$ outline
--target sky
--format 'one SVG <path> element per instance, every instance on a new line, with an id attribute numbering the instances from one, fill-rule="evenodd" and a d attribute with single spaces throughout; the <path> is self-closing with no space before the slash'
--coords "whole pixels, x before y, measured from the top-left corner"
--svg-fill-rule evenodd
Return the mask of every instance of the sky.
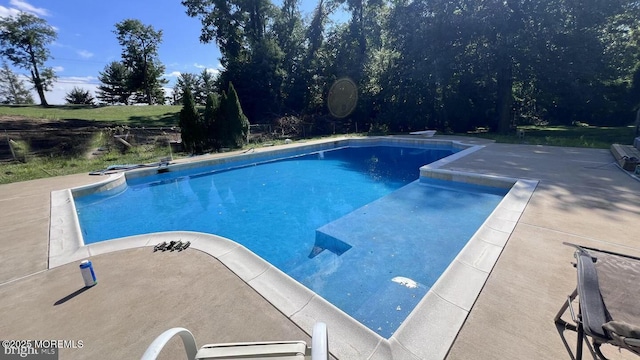
<path id="1" fill-rule="evenodd" d="M 45 65 L 53 68 L 58 77 L 52 91 L 46 93 L 46 98 L 49 104 L 65 104 L 64 96 L 75 86 L 94 92 L 99 83 L 98 76 L 111 61 L 118 61 L 121 57 L 121 48 L 117 41 L 114 31 L 116 23 L 126 19 L 137 19 L 146 25 L 151 25 L 157 30 L 162 30 L 163 36 L 158 52 L 159 58 L 165 67 L 165 78 L 169 81 L 168 88 L 172 87 L 180 73 L 200 73 L 205 69 L 213 73 L 220 70 L 220 51 L 215 43 L 203 44 L 199 42 L 201 26 L 199 19 L 188 17 L 180 0 L 127 0 L 91 1 L 67 0 L 58 1 L 42 0 L 0 0 L 0 17 L 16 15 L 20 11 L 31 13 L 47 21 L 57 32 L 57 40 L 49 46 L 52 58 Z M 301 9 L 303 16 L 311 14 L 317 2 L 313 0 L 301 0 Z M 27 75 L 29 70 L 12 68 L 15 73 Z M 39 99 L 34 90 L 34 100 L 39 104 Z M 25 81 L 26 86 L 32 85 Z"/>

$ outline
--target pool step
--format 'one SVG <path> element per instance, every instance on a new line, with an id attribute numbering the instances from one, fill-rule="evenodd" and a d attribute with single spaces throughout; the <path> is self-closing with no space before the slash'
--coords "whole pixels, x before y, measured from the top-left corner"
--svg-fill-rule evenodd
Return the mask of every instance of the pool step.
<path id="1" fill-rule="evenodd" d="M 316 229 L 316 245 L 318 249 L 326 249 L 338 255 L 344 253 L 354 246 L 363 247 L 369 247 L 373 244 L 385 246 L 385 243 L 416 242 L 417 247 L 425 235 L 436 236 L 438 232 L 443 231 L 438 225 L 438 215 L 430 215 L 429 219 L 424 218 L 425 205 L 429 206 L 426 187 L 418 182 L 414 182 L 386 196 L 362 207 L 334 221 Z"/>
<path id="2" fill-rule="evenodd" d="M 393 249 L 398 247 L 419 249 L 424 246 L 426 239 L 431 246 L 450 246 L 448 239 L 460 239 L 464 242 L 470 238 L 499 200 L 484 204 L 480 199 L 486 195 L 469 189 L 475 185 L 459 184 L 452 188 L 445 182 L 433 179 L 427 183 L 415 181 L 385 196 L 317 229 L 314 250 L 316 254 L 323 250 L 328 250 L 338 255 L 347 254 L 355 247 L 368 248 L 374 245 L 379 249 L 393 253 Z"/>
<path id="3" fill-rule="evenodd" d="M 309 259 L 291 270 L 287 271 L 287 274 L 304 284 L 317 290 L 319 285 L 319 283 L 327 281 L 327 279 L 331 278 L 333 273 L 340 268 L 342 260 L 338 258 L 338 256 L 329 251 L 324 251 L 313 256 L 309 256 Z"/>

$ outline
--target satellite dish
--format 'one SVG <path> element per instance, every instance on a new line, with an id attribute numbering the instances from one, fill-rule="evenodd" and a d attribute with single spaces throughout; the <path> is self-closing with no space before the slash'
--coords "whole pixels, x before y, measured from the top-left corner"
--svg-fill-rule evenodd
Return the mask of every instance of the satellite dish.
<path id="1" fill-rule="evenodd" d="M 331 115 L 337 118 L 343 118 L 351 114 L 357 105 L 358 94 L 356 85 L 350 78 L 342 78 L 335 81 L 329 91 L 327 103 Z"/>

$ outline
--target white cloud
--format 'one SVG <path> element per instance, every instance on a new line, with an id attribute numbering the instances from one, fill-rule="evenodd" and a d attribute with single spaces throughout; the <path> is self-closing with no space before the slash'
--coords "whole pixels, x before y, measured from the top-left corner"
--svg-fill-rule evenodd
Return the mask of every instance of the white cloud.
<path id="1" fill-rule="evenodd" d="M 165 74 L 166 77 L 178 77 L 182 74 L 181 73 L 180 71 L 174 71 L 168 74 Z"/>
<path id="2" fill-rule="evenodd" d="M 55 66 L 52 68 L 54 72 L 62 72 L 64 71 L 64 67 L 60 66 Z"/>
<path id="3" fill-rule="evenodd" d="M 86 50 L 78 50 L 76 51 L 79 56 L 85 59 L 88 59 L 94 56 L 94 54 L 93 53 Z"/>
<path id="4" fill-rule="evenodd" d="M 36 7 L 30 4 L 25 1 L 19 0 L 10 0 L 10 5 L 18 9 L 18 10 L 40 16 L 49 16 L 49 12 L 47 9 L 41 8 Z"/>
<path id="5" fill-rule="evenodd" d="M 193 66 L 199 69 L 202 69 L 208 72 L 209 73 L 216 75 L 218 75 L 223 68 L 221 64 L 219 62 L 215 68 L 208 67 L 204 65 L 202 65 L 198 63 L 194 63 Z"/>
<path id="6" fill-rule="evenodd" d="M 95 98 L 96 91 L 99 83 L 96 77 L 90 76 L 81 77 L 73 76 L 71 77 L 60 77 L 54 82 L 52 90 L 45 93 L 46 100 L 51 105 L 62 105 L 66 104 L 65 98 L 67 93 L 71 91 L 75 86 L 89 91 Z M 31 92 L 36 103 L 40 102 L 36 91 L 32 88 Z"/>
<path id="7" fill-rule="evenodd" d="M 163 87 L 163 89 L 165 92 L 165 98 L 172 98 L 173 94 L 173 88 L 165 87 Z M 167 103 L 168 105 L 171 103 Z"/>
<path id="8" fill-rule="evenodd" d="M 67 93 L 71 91 L 75 86 L 89 91 L 95 98 L 97 88 L 100 84 L 97 78 L 92 76 L 70 76 L 68 77 L 61 77 L 57 78 L 51 91 L 45 92 L 45 96 L 49 105 L 62 105 L 66 104 L 65 98 Z M 19 74 L 19 79 L 23 81 L 26 87 L 30 88 L 34 101 L 38 104 L 40 103 L 40 99 L 28 76 L 23 74 Z"/>
<path id="9" fill-rule="evenodd" d="M 91 76 L 85 76 L 81 77 L 77 76 L 71 76 L 67 77 L 62 77 L 58 79 L 58 82 L 65 83 L 84 84 L 88 84 L 93 83 L 97 85 L 98 81 L 97 77 Z"/>
<path id="10" fill-rule="evenodd" d="M 20 10 L 13 8 L 7 8 L 3 6 L 0 6 L 0 17 L 2 18 L 7 17 L 11 17 L 15 16 L 20 13 Z"/>

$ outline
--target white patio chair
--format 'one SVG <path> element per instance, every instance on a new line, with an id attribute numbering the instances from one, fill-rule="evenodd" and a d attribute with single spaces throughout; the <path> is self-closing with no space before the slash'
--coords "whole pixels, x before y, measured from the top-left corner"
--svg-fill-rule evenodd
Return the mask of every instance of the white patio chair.
<path id="1" fill-rule="evenodd" d="M 271 360 L 282 359 L 297 359 L 327 360 L 329 355 L 326 323 L 316 323 L 313 329 L 311 347 L 307 347 L 306 341 L 273 341 L 209 344 L 205 345 L 198 350 L 194 337 L 189 330 L 182 328 L 173 328 L 166 331 L 155 339 L 142 356 L 141 360 L 155 360 L 166 344 L 170 339 L 177 335 L 181 337 L 189 360 L 212 359 L 267 359 Z"/>

